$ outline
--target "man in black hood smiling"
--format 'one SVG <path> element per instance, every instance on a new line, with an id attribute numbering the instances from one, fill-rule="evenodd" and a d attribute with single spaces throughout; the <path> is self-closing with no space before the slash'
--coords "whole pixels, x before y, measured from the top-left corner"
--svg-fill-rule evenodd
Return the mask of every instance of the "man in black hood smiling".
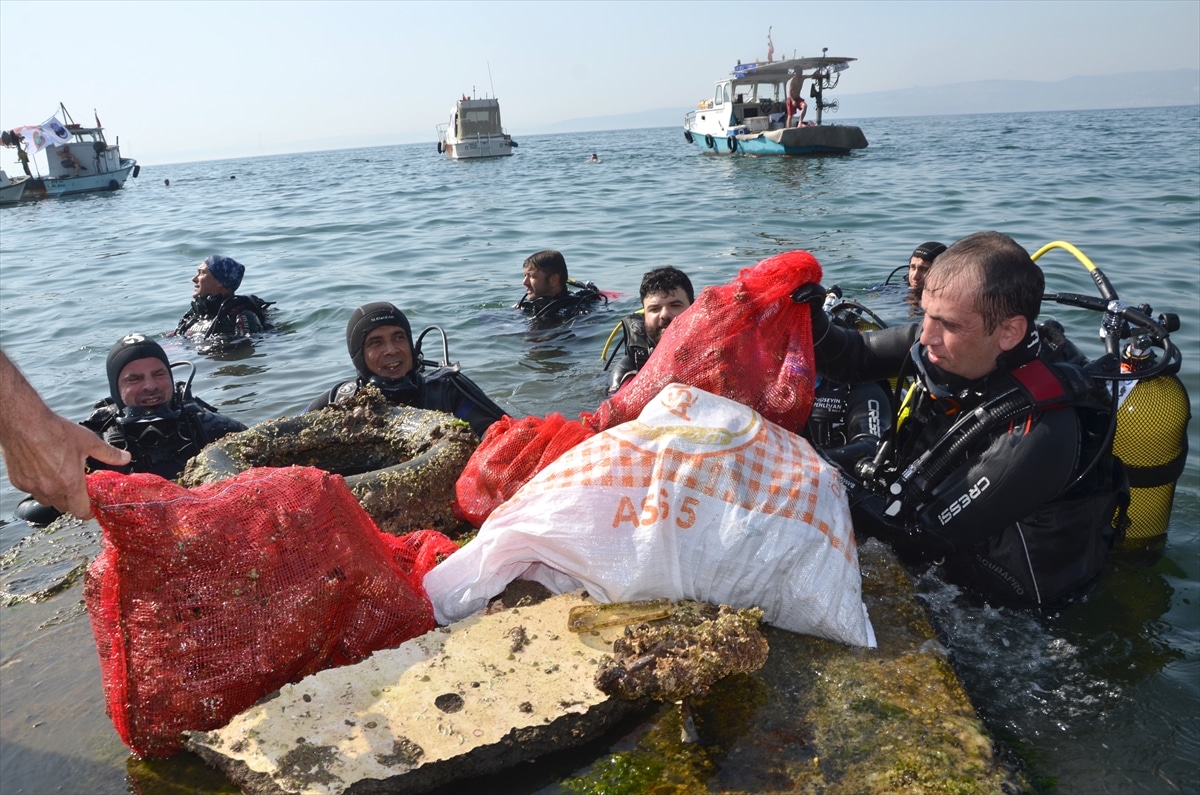
<path id="1" fill-rule="evenodd" d="M 346 331 L 347 348 L 357 373 L 356 379 L 339 383 L 312 401 L 305 410 L 311 411 L 351 399 L 363 386 L 369 384 L 379 389 L 392 404 L 446 412 L 467 421 L 476 435 L 482 437 L 487 428 L 506 413 L 460 371 L 457 364 L 443 363 L 431 372 L 425 373 L 425 363 L 420 350 L 414 343 L 409 319 L 397 308 L 388 302 L 372 302 L 359 307 L 351 314 Z"/>

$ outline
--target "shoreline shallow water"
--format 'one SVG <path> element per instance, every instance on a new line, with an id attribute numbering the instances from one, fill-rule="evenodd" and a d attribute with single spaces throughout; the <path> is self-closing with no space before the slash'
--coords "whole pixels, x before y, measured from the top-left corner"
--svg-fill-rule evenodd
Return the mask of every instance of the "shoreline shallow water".
<path id="1" fill-rule="evenodd" d="M 1181 314 L 1182 373 L 1195 417 L 1200 413 L 1200 183 L 1199 108 L 862 120 L 871 148 L 847 157 L 804 160 L 705 157 L 686 145 L 678 128 L 530 137 L 513 158 L 473 163 L 448 161 L 429 144 L 148 167 L 122 191 L 0 209 L 0 342 L 57 411 L 81 420 L 104 391 L 103 359 L 112 342 L 127 331 L 166 334 L 187 307 L 195 264 L 211 252 L 233 256 L 248 267 L 242 290 L 276 302 L 278 332 L 239 356 L 206 359 L 176 340 L 163 340 L 170 356 L 196 361 L 195 393 L 246 424 L 295 412 L 350 371 L 344 346 L 345 319 L 354 305 L 389 299 L 408 311 L 415 330 L 436 324 L 447 330 L 451 357 L 502 405 L 519 415 L 592 411 L 604 395 L 599 350 L 620 316 L 634 308 L 641 272 L 666 263 L 686 269 L 699 290 L 781 250 L 810 249 L 834 283 L 896 323 L 905 315 L 894 292 L 871 291 L 918 243 L 996 227 L 1032 251 L 1055 239 L 1075 243 L 1110 277 L 1122 299 Z M 929 574 L 918 581 L 955 666 L 988 727 L 1025 759 L 1045 791 L 1065 793 L 1199 791 L 1195 761 L 1200 754 L 1200 423 L 1193 421 L 1164 556 L 1151 567 L 1117 564 L 1086 602 L 1048 617 L 974 606 Z M 105 716 L 91 633 L 76 586 L 42 603 L 0 607 L 0 777 L 6 791 L 146 791 L 143 773 L 190 762 L 132 763 Z M 520 261 L 542 247 L 563 250 L 573 276 L 622 294 L 609 307 L 545 338 L 532 336 L 508 307 L 520 297 Z M 1041 260 L 1050 290 L 1093 294 L 1091 280 L 1074 258 L 1054 252 Z M 1097 317 L 1082 310 L 1045 306 L 1089 355 L 1098 355 Z M 23 523 L 0 523 L 0 552 L 27 534 Z M 9 517 L 21 496 L 4 480 L 0 489 L 0 516 Z M 201 791 L 217 791 L 222 782 L 191 771 Z"/>

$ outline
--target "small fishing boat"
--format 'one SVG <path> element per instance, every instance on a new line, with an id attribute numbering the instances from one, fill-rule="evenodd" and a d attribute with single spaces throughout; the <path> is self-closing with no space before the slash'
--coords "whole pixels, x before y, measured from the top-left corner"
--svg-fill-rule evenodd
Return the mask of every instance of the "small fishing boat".
<path id="1" fill-rule="evenodd" d="M 25 179 L 24 200 L 102 191 L 114 191 L 121 188 L 131 173 L 136 178 L 141 170 L 135 159 L 121 157 L 118 141 L 109 145 L 97 115 L 95 126 L 84 126 L 75 122 L 61 103 L 59 112 L 40 125 L 30 125 L 3 131 L 3 145 L 21 147 L 38 174 Z"/>
<path id="2" fill-rule="evenodd" d="M 15 204 L 20 202 L 28 180 L 26 177 L 18 178 L 9 178 L 7 174 L 2 170 L 0 170 L 0 205 L 4 205 Z"/>
<path id="3" fill-rule="evenodd" d="M 455 104 L 450 121 L 437 127 L 438 139 L 437 149 L 439 153 L 444 153 L 452 159 L 468 159 L 510 156 L 518 145 L 502 128 L 498 98 L 470 99 L 464 94 Z"/>
<path id="4" fill-rule="evenodd" d="M 711 154 L 782 155 L 804 156 L 842 154 L 867 147 L 868 142 L 858 126 L 822 124 L 823 113 L 838 110 L 838 101 L 825 98 L 824 93 L 837 87 L 841 75 L 855 58 L 824 56 L 820 56 L 743 64 L 739 61 L 728 78 L 718 81 L 712 98 L 700 101 L 697 109 L 685 114 L 684 135 L 686 141 Z M 788 126 L 786 85 L 793 76 L 800 76 L 809 86 L 809 110 L 814 112 L 815 120 L 806 119 L 796 126 Z"/>

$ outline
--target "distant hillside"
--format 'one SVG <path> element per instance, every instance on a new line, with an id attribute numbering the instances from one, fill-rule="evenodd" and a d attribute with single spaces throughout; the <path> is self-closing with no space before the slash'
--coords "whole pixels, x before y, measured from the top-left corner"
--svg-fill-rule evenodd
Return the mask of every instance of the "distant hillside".
<path id="1" fill-rule="evenodd" d="M 880 92 L 855 94 L 850 91 L 832 92 L 842 106 L 837 117 L 858 118 L 966 114 L 1000 112 L 1021 112 L 1174 106 L 1200 104 L 1200 70 L 1181 69 L 1171 71 L 1139 72 L 1097 77 L 1077 77 L 1051 82 L 991 80 Z M 538 132 L 576 132 L 674 126 L 682 126 L 684 114 L 691 108 L 679 107 L 608 116 L 572 119 L 547 126 Z"/>

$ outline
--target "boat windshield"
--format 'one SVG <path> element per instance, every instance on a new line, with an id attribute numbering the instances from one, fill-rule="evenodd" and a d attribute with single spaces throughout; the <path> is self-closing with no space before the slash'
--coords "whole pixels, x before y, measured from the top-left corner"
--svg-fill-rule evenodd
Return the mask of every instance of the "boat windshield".
<path id="1" fill-rule="evenodd" d="M 498 106 L 481 108 L 462 108 L 459 113 L 460 137 L 480 135 L 502 134 L 499 110 Z"/>
<path id="2" fill-rule="evenodd" d="M 103 136 L 97 129 L 79 129 L 75 130 L 71 130 L 75 143 L 91 143 L 104 140 Z"/>

